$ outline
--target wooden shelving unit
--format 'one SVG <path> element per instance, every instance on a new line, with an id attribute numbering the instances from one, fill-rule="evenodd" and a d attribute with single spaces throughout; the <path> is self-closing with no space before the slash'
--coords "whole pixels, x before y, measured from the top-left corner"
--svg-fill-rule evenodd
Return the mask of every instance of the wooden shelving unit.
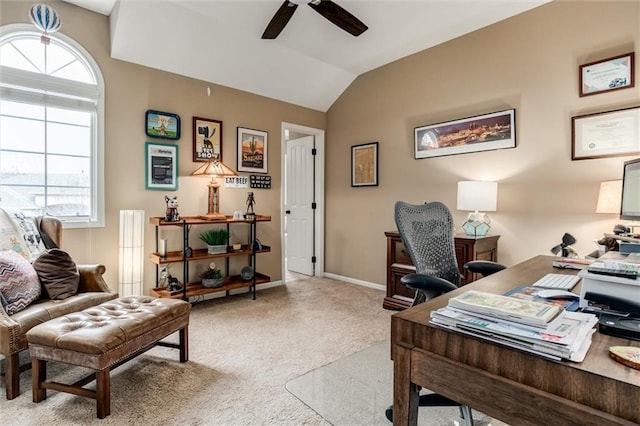
<path id="1" fill-rule="evenodd" d="M 256 234 L 257 222 L 267 222 L 271 220 L 271 216 L 257 215 L 255 220 L 235 220 L 230 216 L 222 220 L 209 220 L 198 217 L 182 217 L 180 221 L 172 222 L 167 221 L 162 217 L 149 217 L 149 223 L 155 227 L 156 251 L 149 254 L 149 260 L 156 265 L 156 282 L 158 282 L 160 267 L 166 264 L 183 262 L 183 286 L 182 290 L 170 292 L 166 288 L 158 287 L 150 289 L 151 295 L 157 297 L 182 299 L 187 300 L 192 297 L 221 292 L 227 293 L 231 290 L 242 288 L 250 288 L 254 301 L 256 297 L 256 285 L 269 282 L 270 277 L 256 271 L 256 255 L 270 252 L 272 247 L 263 245 L 259 249 L 253 250 Z M 206 249 L 194 249 L 191 256 L 187 257 L 186 250 L 189 245 L 189 238 L 190 227 L 194 225 L 219 225 L 226 226 L 229 232 L 229 227 L 238 224 L 246 224 L 250 227 L 248 243 L 242 245 L 241 249 L 236 251 L 230 246 L 225 253 L 209 254 Z M 189 282 L 189 262 L 202 261 L 216 259 L 225 259 L 225 271 L 229 272 L 229 260 L 233 257 L 249 257 L 248 265 L 254 269 L 253 279 L 245 280 L 239 275 L 225 276 L 223 286 L 215 288 L 202 287 L 201 282 Z M 158 251 L 159 229 L 164 226 L 178 226 L 182 228 L 183 234 L 183 249 L 179 251 L 169 251 L 162 257 Z"/>

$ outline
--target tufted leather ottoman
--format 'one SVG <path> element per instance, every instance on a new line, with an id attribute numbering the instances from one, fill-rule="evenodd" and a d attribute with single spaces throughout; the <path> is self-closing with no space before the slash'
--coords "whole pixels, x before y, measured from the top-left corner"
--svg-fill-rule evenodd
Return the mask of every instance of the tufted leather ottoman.
<path id="1" fill-rule="evenodd" d="M 39 402 L 46 399 L 46 388 L 95 399 L 97 403 L 97 417 L 104 418 L 110 414 L 110 370 L 122 364 L 156 345 L 173 347 L 180 350 L 180 362 L 186 362 L 188 358 L 188 328 L 190 305 L 187 301 L 164 298 L 160 299 L 144 296 L 133 296 L 121 298 L 78 312 L 65 315 L 36 326 L 26 333 L 32 360 L 33 390 L 33 402 Z M 54 361 L 76 365 L 93 369 L 95 373 L 71 385 L 46 380 L 46 361 Z M 179 330 L 179 344 L 164 343 L 159 340 Z M 82 387 L 95 379 L 96 383 L 96 391 Z"/>

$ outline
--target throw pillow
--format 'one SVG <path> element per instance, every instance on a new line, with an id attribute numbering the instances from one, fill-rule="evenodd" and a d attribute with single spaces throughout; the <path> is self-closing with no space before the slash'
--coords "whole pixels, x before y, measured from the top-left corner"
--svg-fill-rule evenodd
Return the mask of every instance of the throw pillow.
<path id="1" fill-rule="evenodd" d="M 0 209 L 0 250 L 12 250 L 18 253 L 27 260 L 32 261 L 36 258 L 46 249 L 41 239 L 41 237 L 33 218 L 25 216 L 22 212 L 15 210 Z"/>
<path id="2" fill-rule="evenodd" d="M 31 303 L 39 298 L 40 294 L 40 284 L 35 270 L 29 262 L 17 253 L 11 250 L 0 251 L 0 292 L 4 298 L 5 306 L 5 311 L 9 316 L 25 308 Z"/>
<path id="3" fill-rule="evenodd" d="M 45 292 L 51 300 L 61 300 L 76 294 L 79 286 L 79 273 L 75 263 L 67 252 L 59 249 L 50 249 L 40 255 L 33 263 L 33 267 L 36 271 Z"/>

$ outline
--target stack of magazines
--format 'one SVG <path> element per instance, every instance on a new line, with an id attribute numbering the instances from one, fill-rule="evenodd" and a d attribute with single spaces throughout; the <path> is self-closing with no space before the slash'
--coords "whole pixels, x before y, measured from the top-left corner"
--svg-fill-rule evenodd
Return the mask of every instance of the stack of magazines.
<path id="1" fill-rule="evenodd" d="M 438 326 L 468 334 L 557 360 L 563 359 L 578 362 L 583 361 L 589 348 L 598 318 L 592 314 L 566 311 L 560 306 L 548 303 L 520 299 L 512 297 L 476 291 L 468 291 L 449 300 L 448 306 L 431 312 L 430 322 Z"/>

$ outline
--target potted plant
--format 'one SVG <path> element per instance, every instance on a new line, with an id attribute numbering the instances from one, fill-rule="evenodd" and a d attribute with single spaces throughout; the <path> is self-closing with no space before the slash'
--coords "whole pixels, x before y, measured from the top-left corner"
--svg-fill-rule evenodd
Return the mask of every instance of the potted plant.
<path id="1" fill-rule="evenodd" d="M 213 288 L 220 287 L 224 284 L 224 280 L 222 272 L 216 267 L 215 263 L 211 263 L 208 268 L 199 276 L 202 278 L 202 283 L 203 287 L 209 288 Z"/>
<path id="2" fill-rule="evenodd" d="M 207 250 L 208 254 L 212 254 L 225 253 L 227 250 L 227 244 L 229 233 L 226 229 L 222 228 L 217 229 L 211 229 L 207 231 L 200 234 L 199 238 L 207 244 Z"/>

